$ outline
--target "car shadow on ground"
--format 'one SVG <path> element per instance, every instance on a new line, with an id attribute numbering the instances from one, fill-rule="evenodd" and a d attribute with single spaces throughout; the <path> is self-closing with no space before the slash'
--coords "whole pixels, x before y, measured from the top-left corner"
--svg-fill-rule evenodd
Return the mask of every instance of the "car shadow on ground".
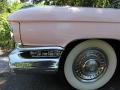
<path id="1" fill-rule="evenodd" d="M 68 90 L 68 88 L 61 83 L 56 74 L 28 74 L 30 75 L 26 74 L 19 74 L 15 75 L 12 75 L 8 77 L 7 82 L 2 85 L 1 89 L 4 90 Z"/>
<path id="2" fill-rule="evenodd" d="M 10 75 L 7 80 L 6 83 L 5 83 L 2 85 L 0 90 L 73 90 L 71 87 L 71 89 L 67 87 L 61 82 L 56 74 L 18 74 L 16 75 Z M 108 83 L 110 84 L 108 84 L 102 88 L 98 89 L 99 90 L 120 90 L 120 84 L 119 86 L 120 80 L 119 78 L 114 78 Z"/>

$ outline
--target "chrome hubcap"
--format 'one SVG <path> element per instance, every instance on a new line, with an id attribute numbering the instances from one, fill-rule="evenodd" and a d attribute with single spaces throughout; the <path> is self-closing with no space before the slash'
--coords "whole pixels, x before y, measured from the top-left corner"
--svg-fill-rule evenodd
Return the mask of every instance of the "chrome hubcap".
<path id="1" fill-rule="evenodd" d="M 79 80 L 83 82 L 93 82 L 97 80 L 102 77 L 105 73 L 107 69 L 108 65 L 108 59 L 106 55 L 103 50 L 100 49 L 95 47 L 91 47 L 93 48 L 88 48 L 83 51 L 78 55 L 73 64 L 73 73 L 75 77 Z"/>

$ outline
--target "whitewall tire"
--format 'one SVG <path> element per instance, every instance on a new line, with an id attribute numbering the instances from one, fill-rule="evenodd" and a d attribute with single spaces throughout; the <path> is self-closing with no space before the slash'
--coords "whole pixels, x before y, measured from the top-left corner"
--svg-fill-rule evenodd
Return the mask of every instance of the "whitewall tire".
<path id="1" fill-rule="evenodd" d="M 67 81 L 71 86 L 79 90 L 94 90 L 99 88 L 106 84 L 112 77 L 116 69 L 117 63 L 117 59 L 116 54 L 114 50 L 111 45 L 110 46 L 107 42 L 100 40 L 87 40 L 77 45 L 72 49 L 68 55 L 64 64 L 64 74 Z"/>

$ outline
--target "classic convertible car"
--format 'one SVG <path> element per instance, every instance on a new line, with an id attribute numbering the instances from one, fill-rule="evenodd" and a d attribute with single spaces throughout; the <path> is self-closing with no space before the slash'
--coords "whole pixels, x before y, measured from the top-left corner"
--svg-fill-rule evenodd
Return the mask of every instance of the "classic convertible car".
<path id="1" fill-rule="evenodd" d="M 110 81 L 111 78 L 115 76 L 115 71 L 117 71 L 119 59 L 120 47 L 120 9 L 113 9 L 107 8 L 109 9 L 95 8 L 87 8 L 70 7 L 68 6 L 64 7 L 46 6 L 43 7 L 33 7 L 19 10 L 10 15 L 8 19 L 12 27 L 13 37 L 17 44 L 17 47 L 9 54 L 10 64 L 9 62 L 10 67 L 13 72 L 20 71 L 40 72 L 55 73 L 59 73 L 60 77 L 62 77 L 74 88 L 80 90 L 92 90 L 97 89 L 103 86 Z"/>

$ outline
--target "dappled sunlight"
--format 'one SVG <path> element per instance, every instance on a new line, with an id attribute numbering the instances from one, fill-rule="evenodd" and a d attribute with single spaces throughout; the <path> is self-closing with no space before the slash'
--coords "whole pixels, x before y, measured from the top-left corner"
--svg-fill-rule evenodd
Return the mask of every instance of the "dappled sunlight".
<path id="1" fill-rule="evenodd" d="M 10 71 L 8 63 L 9 60 L 8 57 L 0 57 L 0 85 L 1 85 L 5 84 L 9 75 L 9 71 Z"/>
<path id="2" fill-rule="evenodd" d="M 99 8 L 98 10 L 97 8 L 97 12 L 100 14 L 103 14 L 103 10 Z"/>
<path id="3" fill-rule="evenodd" d="M 8 61 L 9 61 L 8 57 L 0 57 L 0 74 L 6 73 L 9 72 L 9 66 Z"/>
<path id="4" fill-rule="evenodd" d="M 81 12 L 85 9 L 82 8 L 72 7 L 68 9 L 71 10 L 74 12 Z"/>

